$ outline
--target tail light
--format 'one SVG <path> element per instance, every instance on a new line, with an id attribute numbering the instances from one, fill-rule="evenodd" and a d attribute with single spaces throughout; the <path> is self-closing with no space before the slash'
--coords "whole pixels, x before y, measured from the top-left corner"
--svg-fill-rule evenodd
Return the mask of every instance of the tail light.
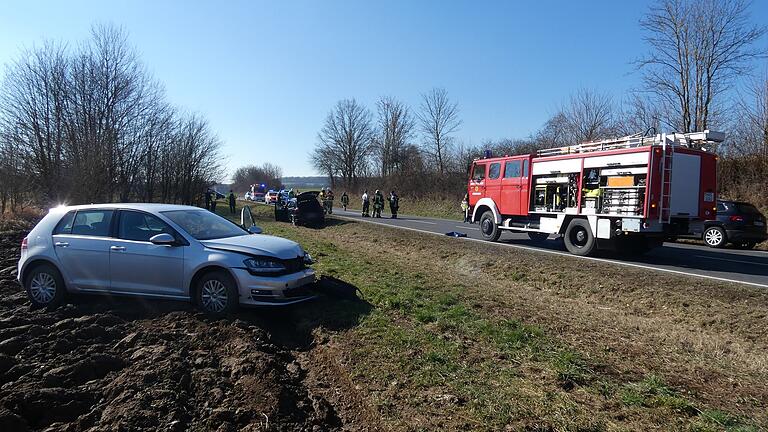
<path id="1" fill-rule="evenodd" d="M 24 237 L 21 243 L 21 250 L 24 251 L 28 249 L 28 238 L 26 237 Z"/>
<path id="2" fill-rule="evenodd" d="M 744 220 L 743 216 L 737 215 L 733 215 L 735 216 L 730 216 L 730 221 L 735 222 L 743 222 Z"/>

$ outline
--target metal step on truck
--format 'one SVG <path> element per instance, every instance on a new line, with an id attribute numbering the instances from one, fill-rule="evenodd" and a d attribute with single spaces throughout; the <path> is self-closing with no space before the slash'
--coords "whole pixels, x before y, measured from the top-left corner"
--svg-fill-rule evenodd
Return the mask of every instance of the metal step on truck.
<path id="1" fill-rule="evenodd" d="M 567 250 L 573 254 L 587 256 L 601 249 L 630 254 L 640 254 L 660 245 L 665 238 L 691 232 L 691 226 L 713 217 L 716 212 L 716 171 L 717 157 L 710 149 L 725 139 L 724 133 L 706 130 L 702 132 L 658 134 L 648 136 L 643 134 L 541 150 L 533 154 L 475 159 L 472 164 L 468 185 L 469 203 L 473 222 L 479 222 L 481 233 L 486 240 L 497 241 L 503 231 L 527 232 L 533 240 L 544 240 L 553 235 L 562 236 Z"/>

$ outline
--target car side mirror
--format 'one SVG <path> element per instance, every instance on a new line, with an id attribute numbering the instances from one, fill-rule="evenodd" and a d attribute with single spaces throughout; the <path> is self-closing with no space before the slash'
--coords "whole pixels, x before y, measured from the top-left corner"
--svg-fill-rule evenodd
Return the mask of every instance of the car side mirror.
<path id="1" fill-rule="evenodd" d="M 171 246 L 176 244 L 176 239 L 170 234 L 166 233 L 162 233 L 154 236 L 149 239 L 150 242 L 156 245 L 167 245 Z"/>
<path id="2" fill-rule="evenodd" d="M 251 226 L 247 228 L 248 232 L 252 234 L 260 234 L 264 231 L 261 228 L 255 225 L 251 225 Z"/>

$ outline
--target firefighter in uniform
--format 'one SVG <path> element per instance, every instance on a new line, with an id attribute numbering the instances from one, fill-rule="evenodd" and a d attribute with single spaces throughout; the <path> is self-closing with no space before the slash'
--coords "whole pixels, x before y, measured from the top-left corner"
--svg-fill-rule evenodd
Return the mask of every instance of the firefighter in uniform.
<path id="1" fill-rule="evenodd" d="M 397 216 L 398 211 L 399 207 L 399 197 L 394 190 L 392 190 L 389 197 L 389 204 L 391 212 L 391 218 L 395 219 Z"/>
<path id="2" fill-rule="evenodd" d="M 235 214 L 236 204 L 236 197 L 232 190 L 231 189 L 228 198 L 228 200 L 230 212 L 233 216 Z"/>
<path id="3" fill-rule="evenodd" d="M 349 197 L 346 191 L 342 194 L 341 198 L 341 202 L 344 210 L 345 212 L 349 203 Z"/>
<path id="4" fill-rule="evenodd" d="M 369 210 L 370 203 L 369 198 L 369 196 L 367 190 L 365 190 L 362 196 L 362 217 L 370 217 Z"/>
<path id="5" fill-rule="evenodd" d="M 461 208 L 463 215 L 463 222 L 465 223 L 469 222 L 469 197 L 467 192 L 462 200 L 461 204 Z"/>
<path id="6" fill-rule="evenodd" d="M 384 207 L 384 198 L 380 190 L 376 190 L 373 201 L 373 217 L 381 218 L 381 212 Z"/>
<path id="7" fill-rule="evenodd" d="M 329 187 L 326 191 L 324 204 L 327 208 L 327 213 L 332 215 L 333 211 L 333 207 L 334 195 L 331 189 Z"/>

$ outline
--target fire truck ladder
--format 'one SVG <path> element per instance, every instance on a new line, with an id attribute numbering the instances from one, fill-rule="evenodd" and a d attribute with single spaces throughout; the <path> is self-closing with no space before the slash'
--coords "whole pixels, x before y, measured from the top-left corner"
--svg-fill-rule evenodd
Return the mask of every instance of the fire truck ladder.
<path id="1" fill-rule="evenodd" d="M 725 134 L 721 132 L 706 130 L 702 132 L 658 134 L 654 136 L 650 136 L 640 133 L 623 137 L 582 143 L 570 146 L 542 149 L 537 151 L 537 156 L 542 157 L 612 150 L 639 147 L 651 145 L 660 145 L 667 148 L 671 148 L 677 145 L 687 147 L 700 148 L 707 144 L 715 144 L 721 142 L 725 139 Z"/>
<path id="2" fill-rule="evenodd" d="M 669 145 L 666 134 L 661 134 L 661 146 L 662 150 L 661 169 L 661 183 L 659 217 L 659 223 L 667 223 L 671 222 L 671 201 L 672 179 L 672 167 L 674 156 L 674 145 Z"/>
<path id="3" fill-rule="evenodd" d="M 542 157 L 569 154 L 582 153 L 630 148 L 653 144 L 655 139 L 653 136 L 649 137 L 641 133 L 636 134 L 623 137 L 582 143 L 570 146 L 544 149 L 538 151 L 537 156 Z"/>

